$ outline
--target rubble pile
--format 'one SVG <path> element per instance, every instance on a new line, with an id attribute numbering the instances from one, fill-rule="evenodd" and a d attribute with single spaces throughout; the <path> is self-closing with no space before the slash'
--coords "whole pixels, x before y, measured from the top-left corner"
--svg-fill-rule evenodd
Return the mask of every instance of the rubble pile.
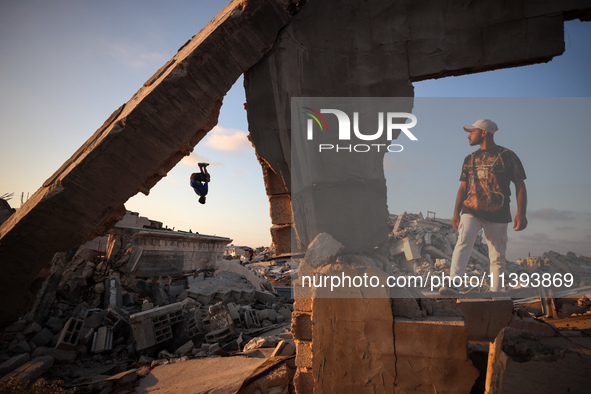
<path id="1" fill-rule="evenodd" d="M 21 381 L 41 378 L 65 381 L 65 387 L 83 387 L 88 390 L 121 387 L 134 384 L 156 366 L 181 362 L 196 358 L 215 357 L 247 353 L 252 357 L 291 356 L 295 354 L 295 345 L 289 331 L 293 301 L 275 294 L 272 285 L 236 262 L 224 261 L 218 264 L 228 270 L 196 272 L 175 277 L 139 278 L 126 274 L 117 263 L 107 260 L 103 253 L 81 248 L 77 252 L 56 254 L 49 277 L 43 285 L 34 308 L 18 321 L 5 329 L 0 338 L 0 374 L 3 383 L 13 379 Z M 258 337 L 266 333 L 271 336 L 265 338 Z"/>
<path id="2" fill-rule="evenodd" d="M 444 274 L 449 276 L 453 250 L 457 241 L 458 232 L 453 228 L 450 219 L 443 219 L 430 216 L 424 217 L 422 213 L 414 214 L 405 212 L 399 215 L 391 214 L 389 218 L 390 259 L 398 269 L 404 273 L 413 275 L 418 274 L 424 277 Z M 506 272 L 519 274 L 536 272 L 543 273 L 571 273 L 573 277 L 573 287 L 583 287 L 591 284 L 591 257 L 578 256 L 572 252 L 562 255 L 552 251 L 544 253 L 542 257 L 527 257 L 516 262 L 506 261 Z M 481 277 L 485 274 L 485 283 L 489 269 L 488 248 L 485 238 L 480 233 L 477 238 L 469 261 L 466 270 L 466 275 Z"/>
<path id="3" fill-rule="evenodd" d="M 275 286 L 278 285 L 282 285 L 291 286 L 291 278 L 297 270 L 299 262 L 290 258 L 288 259 L 277 259 L 265 262 L 248 264 L 247 267 L 261 276 L 266 279 Z"/>

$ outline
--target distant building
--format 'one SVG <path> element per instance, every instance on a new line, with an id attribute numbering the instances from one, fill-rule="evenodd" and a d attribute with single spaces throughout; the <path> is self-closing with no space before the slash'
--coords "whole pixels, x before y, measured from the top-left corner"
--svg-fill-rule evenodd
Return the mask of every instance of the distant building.
<path id="1" fill-rule="evenodd" d="M 196 233 L 163 229 L 162 223 L 141 216 L 136 212 L 127 211 L 126 216 L 110 230 L 106 236 L 98 237 L 86 243 L 82 248 L 94 250 L 104 253 L 109 263 L 117 265 L 123 272 L 142 277 L 148 277 L 171 276 L 203 269 L 215 268 L 217 262 L 223 258 L 225 246 L 233 240 L 229 238 L 205 235 Z"/>
<path id="2" fill-rule="evenodd" d="M 248 257 L 248 253 L 249 247 L 247 246 L 240 246 L 230 245 L 225 247 L 224 256 L 229 257 L 242 257 L 240 256 Z"/>

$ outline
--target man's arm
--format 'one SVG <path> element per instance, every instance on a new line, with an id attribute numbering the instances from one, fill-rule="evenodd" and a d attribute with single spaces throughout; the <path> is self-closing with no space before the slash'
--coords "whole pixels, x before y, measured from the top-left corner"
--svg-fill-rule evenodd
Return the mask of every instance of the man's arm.
<path id="1" fill-rule="evenodd" d="M 467 181 L 462 181 L 458 190 L 454 210 L 454 214 L 452 220 L 452 224 L 454 229 L 458 231 L 460 219 L 460 214 L 462 209 L 463 203 L 467 196 L 467 192 L 468 186 Z"/>
<path id="2" fill-rule="evenodd" d="M 520 231 L 526 228 L 528 223 L 526 216 L 527 194 L 525 184 L 523 180 L 519 180 L 514 182 L 515 184 L 517 200 L 517 213 L 514 220 L 514 225 L 513 227 L 515 231 Z"/>

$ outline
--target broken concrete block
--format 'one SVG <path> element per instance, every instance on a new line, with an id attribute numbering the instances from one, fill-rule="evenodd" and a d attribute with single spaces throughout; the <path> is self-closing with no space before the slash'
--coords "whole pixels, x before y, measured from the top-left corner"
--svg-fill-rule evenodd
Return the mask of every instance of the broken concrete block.
<path id="1" fill-rule="evenodd" d="M 512 318 L 513 302 L 510 298 L 500 299 L 457 299 L 457 307 L 463 312 L 465 325 L 468 333 L 468 338 L 474 339 L 479 338 L 495 338 L 503 327 L 507 327 Z"/>
<path id="2" fill-rule="evenodd" d="M 185 289 L 185 285 L 186 284 L 177 282 L 169 285 L 168 292 L 169 296 L 174 297 L 178 297 Z"/>
<path id="3" fill-rule="evenodd" d="M 60 332 L 64 326 L 64 323 L 65 319 L 61 319 L 57 317 L 51 317 L 46 321 L 45 326 L 51 330 L 53 334 L 56 334 Z"/>
<path id="4" fill-rule="evenodd" d="M 182 303 L 177 303 L 154 308 L 150 310 L 134 314 L 129 317 L 129 322 L 131 326 L 134 339 L 136 342 L 136 349 L 141 350 L 162 342 L 172 338 L 172 326 L 182 322 L 184 318 L 182 308 Z"/>
<path id="5" fill-rule="evenodd" d="M 191 352 L 195 346 L 193 341 L 191 340 L 189 341 L 177 349 L 174 353 L 178 356 L 183 356 Z"/>
<path id="6" fill-rule="evenodd" d="M 316 268 L 328 262 L 335 257 L 344 249 L 344 245 L 337 241 L 329 233 L 319 233 L 309 245 L 304 258 L 307 264 L 315 268 Z"/>
<path id="7" fill-rule="evenodd" d="M 251 309 L 243 309 L 244 311 L 244 321 L 247 328 L 259 328 L 261 327 L 261 323 L 256 312 Z"/>
<path id="8" fill-rule="evenodd" d="M 405 256 L 406 259 L 410 261 L 416 259 L 421 258 L 421 247 L 417 244 L 415 240 L 407 237 L 406 236 L 403 240 L 403 249 Z"/>
<path id="9" fill-rule="evenodd" d="M 294 343 L 286 340 L 281 340 L 277 345 L 274 351 L 271 355 L 270 357 L 274 357 L 289 356 L 294 355 L 296 351 L 296 348 Z"/>
<path id="10" fill-rule="evenodd" d="M 234 323 L 232 317 L 229 312 L 227 307 L 222 301 L 216 304 L 209 307 L 209 316 L 203 320 L 203 325 L 206 331 L 210 332 L 219 330 L 225 328 L 230 328 L 230 331 L 234 332 Z"/>
<path id="11" fill-rule="evenodd" d="M 277 312 L 273 309 L 266 309 L 258 311 L 258 316 L 260 320 L 264 320 L 266 319 L 274 323 L 277 321 Z"/>
<path id="12" fill-rule="evenodd" d="M 56 348 L 63 350 L 76 350 L 80 336 L 81 336 L 81 331 L 84 325 L 84 322 L 85 321 L 71 317 L 66 323 L 60 335 L 57 343 Z"/>
<path id="13" fill-rule="evenodd" d="M 254 295 L 255 298 L 260 301 L 264 303 L 272 303 L 276 301 L 277 300 L 276 296 L 266 291 L 256 291 Z"/>
<path id="14" fill-rule="evenodd" d="M 30 361 L 31 357 L 29 353 L 24 353 L 13 357 L 0 364 L 0 376 L 3 376 L 11 372 L 22 365 Z"/>
<path id="15" fill-rule="evenodd" d="M 396 386 L 403 392 L 434 392 L 469 393 L 475 381 L 479 374 L 468 358 L 467 349 L 467 332 L 463 321 L 458 318 L 444 318 L 438 319 L 431 317 L 423 321 L 395 318 L 394 331 L 397 369 Z"/>
<path id="16" fill-rule="evenodd" d="M 109 382 L 115 382 L 118 386 L 131 385 L 137 380 L 138 374 L 139 369 L 134 369 L 125 371 L 112 376 L 106 379 Z"/>
<path id="17" fill-rule="evenodd" d="M 212 355 L 216 353 L 216 352 L 220 350 L 220 346 L 219 343 L 213 343 L 213 344 L 209 346 L 207 353 L 208 355 Z"/>
<path id="18" fill-rule="evenodd" d="M 123 295 L 122 301 L 124 306 L 132 306 L 137 304 L 138 302 L 138 300 L 136 296 L 132 293 L 127 293 Z"/>
<path id="19" fill-rule="evenodd" d="M 84 324 L 86 327 L 95 329 L 103 325 L 105 315 L 107 314 L 107 310 L 100 309 L 96 308 L 97 309 L 90 309 L 88 312 L 88 317 L 84 320 Z"/>
<path id="20" fill-rule="evenodd" d="M 194 308 L 188 311 L 188 315 L 187 319 L 186 330 L 187 335 L 190 339 L 200 335 L 205 335 L 206 331 L 203 325 L 203 321 L 208 315 L 208 310 L 204 307 L 199 308 Z"/>
<path id="21" fill-rule="evenodd" d="M 41 325 L 35 322 L 33 322 L 24 329 L 22 333 L 26 336 L 29 337 L 34 335 L 40 332 L 42 329 Z"/>
<path id="22" fill-rule="evenodd" d="M 45 356 L 53 358 L 56 363 L 62 362 L 63 363 L 71 363 L 76 360 L 77 354 L 75 351 L 62 350 L 54 348 L 43 347 L 39 347 L 35 349 L 32 355 L 33 358 L 43 357 Z"/>
<path id="23" fill-rule="evenodd" d="M 553 325 L 545 322 L 541 322 L 531 317 L 519 318 L 521 317 L 514 317 L 509 323 L 509 327 L 513 328 L 518 329 L 526 330 L 534 333 L 540 337 L 553 337 L 556 333 Z"/>
<path id="24" fill-rule="evenodd" d="M 113 346 L 113 329 L 107 326 L 103 326 L 98 328 L 98 330 L 94 333 L 91 350 L 94 353 L 101 353 L 105 351 L 112 350 Z"/>
<path id="25" fill-rule="evenodd" d="M 496 394 L 521 392 L 544 393 L 586 393 L 589 389 L 589 372 L 591 368 L 591 356 L 585 355 L 560 347 L 542 345 L 539 337 L 532 332 L 506 327 L 499 334 L 490 348 L 488 362 L 485 393 Z"/>
<path id="26" fill-rule="evenodd" d="M 229 312 L 233 320 L 238 323 L 240 322 L 240 306 L 233 302 L 232 303 L 228 303 L 227 306 Z"/>
<path id="27" fill-rule="evenodd" d="M 213 331 L 208 332 L 205 337 L 205 340 L 209 343 L 224 342 L 228 341 L 232 339 L 236 336 L 236 332 L 233 326 L 232 327 L 228 326 L 228 327 L 221 328 Z"/>
<path id="28" fill-rule="evenodd" d="M 277 312 L 286 320 L 284 321 L 290 321 L 292 312 L 291 311 L 288 307 L 284 305 L 280 308 L 279 308 Z"/>
<path id="29" fill-rule="evenodd" d="M 54 360 L 52 357 L 43 356 L 34 359 L 22 365 L 6 375 L 2 379 L 2 381 L 10 381 L 11 379 L 20 380 L 32 380 L 37 378 L 46 371 L 53 366 Z"/>
<path id="30" fill-rule="evenodd" d="M 24 340 L 14 342 L 9 345 L 8 350 L 11 353 L 21 354 L 22 353 L 29 353 L 32 351 L 31 347 L 27 341 L 23 339 Z"/>
<path id="31" fill-rule="evenodd" d="M 31 338 L 31 342 L 35 344 L 37 346 L 45 346 L 50 343 L 53 337 L 53 333 L 47 328 L 44 328 L 34 336 Z"/>
<path id="32" fill-rule="evenodd" d="M 167 305 L 170 304 L 170 300 L 168 294 L 164 289 L 162 283 L 154 283 L 151 288 L 152 290 L 152 299 L 154 303 L 154 305 L 159 306 Z"/>
<path id="33" fill-rule="evenodd" d="M 127 313 L 117 307 L 113 305 L 110 305 L 107 310 L 107 312 L 104 317 L 104 325 L 111 327 L 114 332 L 118 331 L 124 326 L 128 324 L 128 319 Z"/>
<path id="34" fill-rule="evenodd" d="M 244 346 L 243 351 L 245 352 L 256 349 L 263 348 L 272 348 L 277 346 L 280 341 L 276 338 L 268 336 L 270 337 L 256 337 L 252 339 Z"/>
<path id="35" fill-rule="evenodd" d="M 123 306 L 122 297 L 122 287 L 119 278 L 115 276 L 113 276 L 105 280 L 104 305 L 105 309 L 112 305 L 118 307 Z"/>

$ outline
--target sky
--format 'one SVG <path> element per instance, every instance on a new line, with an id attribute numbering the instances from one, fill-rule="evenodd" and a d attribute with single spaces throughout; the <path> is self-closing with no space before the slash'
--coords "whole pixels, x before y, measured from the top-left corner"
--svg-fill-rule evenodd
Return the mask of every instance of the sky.
<path id="1" fill-rule="evenodd" d="M 24 1 L 0 1 L 0 192 L 15 193 L 10 205 L 19 208 L 21 193 L 32 194 L 98 129 L 114 110 L 127 101 L 188 40 L 202 28 L 225 6 L 225 1 L 213 0 L 185 1 Z M 415 110 L 419 119 L 429 119 L 416 127 L 419 140 L 416 145 L 406 145 L 404 155 L 388 154 L 385 160 L 389 209 L 391 213 L 435 211 L 438 217 L 451 218 L 462 159 L 471 151 L 460 125 L 470 124 L 480 117 L 495 117 L 499 124 L 498 143 L 512 149 L 522 158 L 528 177 L 530 227 L 523 232 L 510 234 L 508 257 L 512 259 L 549 250 L 591 254 L 591 211 L 585 198 L 591 190 L 587 169 L 590 163 L 586 152 L 589 142 L 589 126 L 584 123 L 574 129 L 558 115 L 552 118 L 553 101 L 543 103 L 522 99 L 496 100 L 488 106 L 484 99 L 469 100 L 465 97 L 489 97 L 580 98 L 565 104 L 565 108 L 590 108 L 591 82 L 588 66 L 591 62 L 591 23 L 572 21 L 565 24 L 566 52 L 549 63 L 415 83 Z M 127 208 L 176 229 L 232 238 L 237 245 L 269 246 L 271 221 L 261 170 L 252 147 L 246 138 L 248 127 L 243 106 L 245 96 L 241 77 L 225 97 L 218 124 L 196 147 L 193 154 L 182 161 L 145 196 L 139 193 L 126 203 Z M 212 178 L 207 204 L 201 205 L 188 183 L 190 173 L 197 171 L 196 162 L 209 161 Z M 542 115 L 552 123 L 552 129 L 541 131 L 513 113 L 520 106 L 527 106 L 529 113 Z M 418 115 L 440 107 L 445 103 L 456 116 L 437 123 L 433 116 Z M 476 103 L 472 114 L 462 108 L 467 102 Z M 420 97 L 450 97 L 459 99 L 424 99 Z"/>

